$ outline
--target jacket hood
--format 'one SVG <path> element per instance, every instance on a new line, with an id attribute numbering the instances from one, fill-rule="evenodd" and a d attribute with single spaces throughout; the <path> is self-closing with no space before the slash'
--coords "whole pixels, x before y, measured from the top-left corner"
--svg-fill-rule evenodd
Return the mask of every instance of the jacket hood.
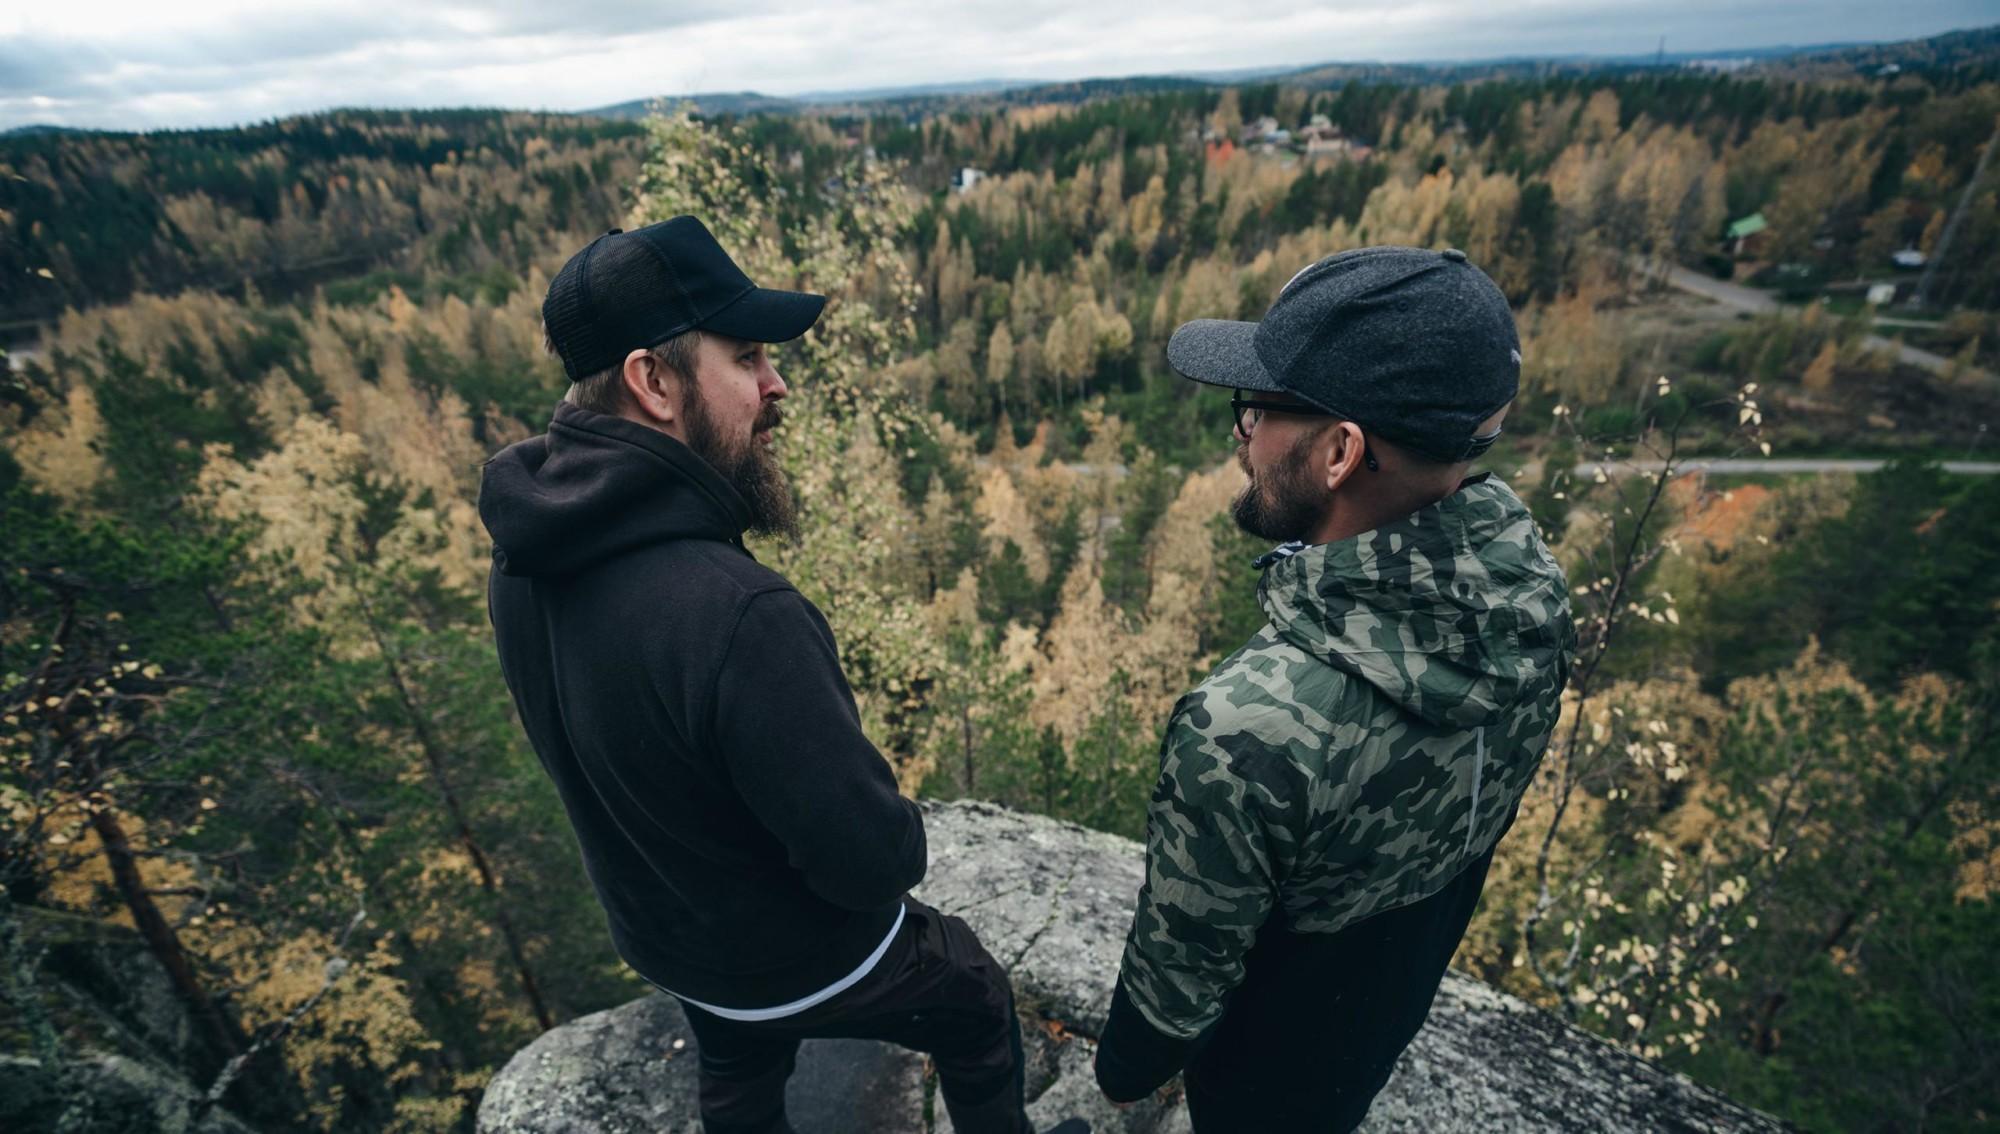
<path id="1" fill-rule="evenodd" d="M 485 464 L 477 507 L 494 544 L 494 564 L 503 574 L 520 576 L 569 575 L 638 547 L 673 539 L 707 539 L 740 545 L 750 514 L 740 495 L 704 460 L 675 438 L 622 418 L 590 412 L 565 401 L 557 406 L 547 433 L 510 445 Z"/>
<path id="2" fill-rule="evenodd" d="M 1432 725 L 1472 728 L 1494 722 L 1529 688 L 1545 688 L 1535 677 L 1566 665 L 1574 640 L 1563 573 L 1543 542 L 1524 504 L 1505 483 L 1482 473 L 1439 502 L 1372 531 L 1345 540 L 1309 547 L 1266 568 L 1258 595 L 1278 634 L 1296 647 L 1369 683 L 1390 699 Z"/>

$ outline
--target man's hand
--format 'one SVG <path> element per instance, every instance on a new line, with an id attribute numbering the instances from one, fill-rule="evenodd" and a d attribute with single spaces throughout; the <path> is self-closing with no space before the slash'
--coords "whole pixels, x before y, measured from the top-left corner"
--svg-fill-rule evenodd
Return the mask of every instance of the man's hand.
<path id="1" fill-rule="evenodd" d="M 1137 1105 L 1139 1100 L 1120 1101 L 1112 1099 L 1106 1094 L 1106 1099 L 1117 1109 L 1121 1111 L 1128 1110 Z M 1093 1077 L 1096 1076 L 1097 1047 L 1093 1046 Z M 1102 1088 L 1100 1084 L 1100 1093 L 1102 1093 Z"/>

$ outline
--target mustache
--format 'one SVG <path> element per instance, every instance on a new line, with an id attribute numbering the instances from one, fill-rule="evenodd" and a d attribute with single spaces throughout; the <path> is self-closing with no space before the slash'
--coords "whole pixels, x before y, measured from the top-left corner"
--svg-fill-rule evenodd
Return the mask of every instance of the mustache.
<path id="1" fill-rule="evenodd" d="M 776 401 L 769 401 L 764 404 L 753 424 L 753 430 L 760 432 L 771 430 L 781 425 L 784 419 L 784 413 Z"/>

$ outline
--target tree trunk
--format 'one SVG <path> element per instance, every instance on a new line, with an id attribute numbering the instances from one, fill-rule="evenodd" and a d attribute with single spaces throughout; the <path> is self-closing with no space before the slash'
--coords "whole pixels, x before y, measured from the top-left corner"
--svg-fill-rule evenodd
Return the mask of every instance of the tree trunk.
<path id="1" fill-rule="evenodd" d="M 963 704 L 960 711 L 964 761 L 965 794 L 969 796 L 975 792 L 975 754 L 972 729 L 969 712 L 969 704 Z"/>
<path id="2" fill-rule="evenodd" d="M 1789 998 L 1789 987 L 1810 960 L 1831 951 L 1842 943 L 1867 909 L 1866 903 L 1873 887 L 1873 878 L 1863 880 L 1855 891 L 1854 900 L 1839 916 L 1830 930 L 1809 950 L 1794 963 L 1782 987 L 1767 994 L 1759 1005 L 1752 1035 L 1752 1048 L 1760 1055 L 1770 1055 L 1778 1047 L 1777 1016 Z M 1953 797 L 1956 767 L 1947 767 L 1944 778 L 1931 788 L 1913 813 L 1905 817 L 1899 841 L 1908 842 L 1932 819 L 1942 812 Z M 1987 733 L 1972 740 L 1973 745 L 1986 743 Z"/>
<path id="3" fill-rule="evenodd" d="M 128 838 L 112 808 L 93 809 L 89 822 L 101 842 L 115 885 L 144 941 L 166 972 L 175 991 L 187 1005 L 217 1060 L 222 1062 L 242 1049 L 241 1034 L 207 993 L 174 930 L 148 893 Z M 88 784 L 103 781 L 97 750 L 63 713 L 51 716 L 50 726 Z M 76 592 L 66 588 L 59 591 L 62 612 L 50 657 L 70 645 L 76 618 Z M 55 674 L 46 662 L 36 676 L 39 699 L 58 698 Z M 65 704 L 86 678 L 79 675 L 72 684 L 66 681 L 59 698 Z"/>
<path id="4" fill-rule="evenodd" d="M 107 808 L 92 812 L 90 823 L 102 844 L 116 886 L 146 944 L 167 973 L 176 992 L 184 1000 L 218 1058 L 224 1060 L 242 1051 L 241 1037 L 204 988 L 175 932 L 147 891 L 128 838 L 113 811 Z"/>
<path id="5" fill-rule="evenodd" d="M 473 862 L 482 888 L 494 904 L 495 918 L 522 986 L 541 1029 L 546 1032 L 556 1025 L 542 998 L 538 984 L 527 962 L 520 937 L 507 911 L 489 860 L 469 825 L 446 771 L 442 748 L 433 735 L 411 692 L 387 643 L 378 632 L 375 637 L 382 654 L 385 667 L 416 735 L 430 775 L 441 797 L 459 840 Z"/>

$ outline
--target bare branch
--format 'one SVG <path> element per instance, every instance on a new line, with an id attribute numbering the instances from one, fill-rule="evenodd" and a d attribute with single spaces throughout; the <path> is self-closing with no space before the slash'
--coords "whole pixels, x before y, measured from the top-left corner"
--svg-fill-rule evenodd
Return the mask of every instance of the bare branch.
<path id="1" fill-rule="evenodd" d="M 205 1092 L 189 1103 L 191 1121 L 200 1121 L 216 1106 L 255 1056 L 282 1039 L 298 1021 L 311 1012 L 332 990 L 349 968 L 349 962 L 341 955 L 354 931 L 367 919 L 366 906 L 358 906 L 336 941 L 334 954 L 325 965 L 322 986 L 278 1021 L 264 1029 L 247 1049 L 231 1057 Z"/>

